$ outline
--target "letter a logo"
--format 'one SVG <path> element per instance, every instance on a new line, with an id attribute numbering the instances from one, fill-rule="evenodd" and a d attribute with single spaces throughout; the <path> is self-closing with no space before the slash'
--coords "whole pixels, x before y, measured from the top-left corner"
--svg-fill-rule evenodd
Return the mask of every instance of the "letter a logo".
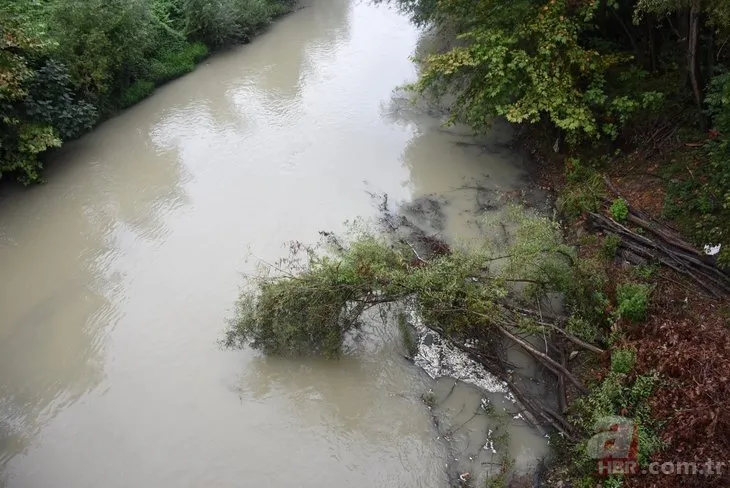
<path id="1" fill-rule="evenodd" d="M 632 421 L 624 417 L 616 416 L 602 417 L 595 425 L 595 430 L 597 433 L 590 438 L 587 443 L 587 452 L 593 459 L 606 460 L 612 460 L 635 461 L 638 450 L 638 444 L 637 427 Z"/>

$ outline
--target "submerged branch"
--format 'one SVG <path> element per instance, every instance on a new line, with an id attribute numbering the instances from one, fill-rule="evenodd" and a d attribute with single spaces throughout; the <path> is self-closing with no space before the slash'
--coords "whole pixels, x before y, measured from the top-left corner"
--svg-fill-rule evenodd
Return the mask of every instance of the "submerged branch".
<path id="1" fill-rule="evenodd" d="M 562 374 L 575 385 L 578 390 L 583 393 L 588 393 L 588 389 L 584 386 L 580 380 L 571 373 L 561 364 L 554 360 L 546 354 L 540 351 L 523 339 L 509 331 L 504 327 L 498 324 L 495 324 L 496 329 L 500 331 L 503 335 L 521 346 L 534 357 L 547 365 L 550 369 L 559 371 Z"/>
<path id="2" fill-rule="evenodd" d="M 546 322 L 545 319 L 551 320 L 554 322 L 561 323 L 565 321 L 565 317 L 556 317 L 547 315 L 543 312 L 539 312 L 519 307 L 509 306 L 505 307 L 524 315 L 539 319 L 536 323 L 560 334 L 573 343 L 585 349 L 600 355 L 605 354 L 606 351 L 577 337 L 558 326 L 554 323 Z"/>

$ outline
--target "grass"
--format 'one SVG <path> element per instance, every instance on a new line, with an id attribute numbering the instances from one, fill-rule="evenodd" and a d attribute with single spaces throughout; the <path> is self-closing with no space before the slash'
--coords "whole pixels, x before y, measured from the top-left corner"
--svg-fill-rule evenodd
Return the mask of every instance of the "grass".
<path id="1" fill-rule="evenodd" d="M 172 50 L 164 52 L 160 58 L 152 61 L 151 72 L 151 77 L 154 82 L 159 85 L 193 71 L 196 65 L 207 56 L 209 52 L 207 46 L 200 42 L 189 43 L 185 45 L 180 49 Z"/>
<path id="2" fill-rule="evenodd" d="M 605 236 L 602 243 L 601 250 L 603 255 L 607 260 L 611 260 L 615 258 L 617 254 L 619 247 L 621 243 L 621 238 L 617 235 L 612 233 Z"/>

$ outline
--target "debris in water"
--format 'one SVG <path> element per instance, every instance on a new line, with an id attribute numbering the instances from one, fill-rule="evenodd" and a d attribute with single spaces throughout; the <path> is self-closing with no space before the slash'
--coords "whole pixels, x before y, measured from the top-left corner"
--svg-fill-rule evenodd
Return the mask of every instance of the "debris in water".
<path id="1" fill-rule="evenodd" d="M 448 341 L 444 341 L 438 333 L 429 329 L 424 325 L 420 316 L 413 310 L 409 312 L 411 322 L 419 335 L 418 346 L 418 351 L 414 359 L 414 363 L 421 368 L 433 379 L 446 376 L 455 378 L 463 382 L 472 384 L 486 391 L 498 393 L 507 393 L 508 389 L 506 384 L 490 373 L 480 364 L 470 358 L 463 352 L 452 345 Z"/>

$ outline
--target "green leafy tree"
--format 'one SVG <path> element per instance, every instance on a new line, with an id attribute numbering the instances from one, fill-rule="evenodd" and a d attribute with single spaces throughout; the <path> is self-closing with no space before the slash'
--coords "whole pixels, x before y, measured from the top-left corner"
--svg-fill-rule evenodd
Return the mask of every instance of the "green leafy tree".
<path id="1" fill-rule="evenodd" d="M 97 110 L 93 105 L 78 98 L 72 87 L 71 78 L 65 66 L 54 60 L 49 60 L 37 71 L 29 84 L 28 95 L 25 100 L 25 113 L 31 118 L 55 128 L 62 139 L 66 140 L 75 138 L 92 127 L 97 117 Z"/>
<path id="2" fill-rule="evenodd" d="M 502 116 L 515 123 L 534 123 L 546 119 L 575 139 L 585 137 L 616 136 L 619 128 L 635 111 L 651 106 L 661 99 L 661 95 L 653 91 L 625 93 L 616 90 L 617 80 L 610 78 L 610 71 L 629 62 L 632 56 L 620 51 L 599 50 L 584 41 L 592 29 L 597 2 L 580 3 L 557 0 L 541 1 L 521 0 L 508 4 L 495 0 L 487 0 L 475 3 L 467 0 L 439 0 L 436 7 L 441 15 L 454 20 L 455 24 L 462 27 L 459 37 L 460 44 L 443 54 L 431 55 L 424 60 L 424 70 L 416 88 L 422 92 L 433 91 L 437 94 L 451 93 L 456 95 L 452 113 L 454 118 L 462 119 L 477 129 L 484 129 L 493 117 Z"/>
<path id="3" fill-rule="evenodd" d="M 75 86 L 85 99 L 94 103 L 107 113 L 114 108 L 124 91 L 137 80 L 143 77 L 148 67 L 148 61 L 154 51 L 155 42 L 159 28 L 152 15 L 149 2 L 144 0 L 59 0 L 52 21 L 53 32 L 58 42 L 58 55 L 68 68 Z"/>
<path id="4" fill-rule="evenodd" d="M 236 42 L 247 41 L 262 27 L 268 24 L 273 17 L 282 13 L 289 9 L 290 1 L 266 0 L 220 0 L 213 2 L 206 0 L 182 0 L 182 11 L 185 19 L 186 31 L 192 38 L 200 40 L 211 46 L 215 47 Z"/>
<path id="5" fill-rule="evenodd" d="M 60 146 L 61 141 L 53 127 L 43 122 L 28 120 L 22 107 L 28 95 L 28 86 L 35 75 L 27 59 L 43 49 L 42 43 L 25 35 L 6 12 L 0 10 L 0 177 L 3 173 L 16 172 L 23 183 L 38 180 L 41 164 L 37 156 L 50 148 Z"/>

